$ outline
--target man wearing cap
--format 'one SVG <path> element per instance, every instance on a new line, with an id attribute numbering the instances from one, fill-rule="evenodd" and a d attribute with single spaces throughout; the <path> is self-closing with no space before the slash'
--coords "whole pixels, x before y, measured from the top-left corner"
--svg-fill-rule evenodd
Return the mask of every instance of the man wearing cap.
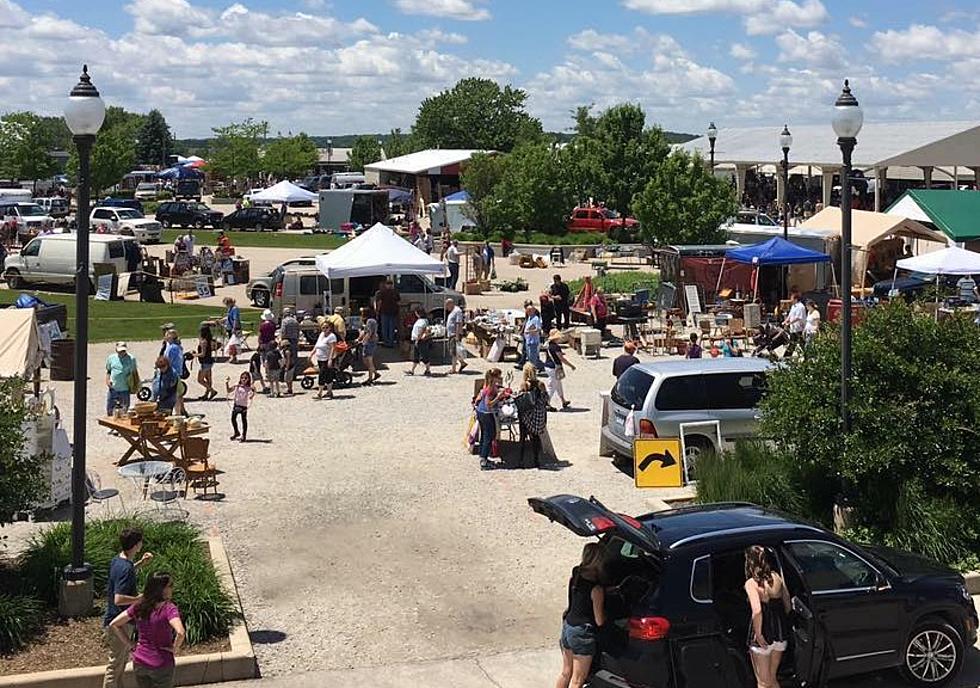
<path id="1" fill-rule="evenodd" d="M 116 342 L 115 353 L 106 358 L 106 384 L 108 389 L 106 405 L 106 415 L 111 416 L 117 404 L 124 411 L 128 411 L 130 403 L 130 397 L 132 389 L 131 383 L 133 378 L 138 379 L 136 358 L 128 354 L 127 342 Z"/>
<path id="2" fill-rule="evenodd" d="M 346 322 L 344 316 L 345 309 L 341 306 L 336 306 L 333 314 L 327 316 L 326 320 L 330 322 L 339 341 L 345 341 L 346 333 Z"/>

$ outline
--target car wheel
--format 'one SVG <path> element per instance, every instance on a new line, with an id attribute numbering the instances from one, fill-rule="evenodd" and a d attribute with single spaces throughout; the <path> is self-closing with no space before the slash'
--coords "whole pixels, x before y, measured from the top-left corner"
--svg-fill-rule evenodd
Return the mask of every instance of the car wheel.
<path id="1" fill-rule="evenodd" d="M 263 223 L 259 222 L 258 221 L 255 225 L 255 230 L 256 232 L 260 232 L 264 231 Z"/>
<path id="2" fill-rule="evenodd" d="M 923 620 L 915 626 L 908 639 L 903 650 L 903 663 L 900 669 L 904 679 L 913 686 L 943 686 L 957 675 L 963 662 L 963 642 L 958 632 L 946 622 L 937 618 Z"/>
<path id="3" fill-rule="evenodd" d="M 20 274 L 17 270 L 12 269 L 8 270 L 5 277 L 9 288 L 13 290 L 19 289 L 23 286 L 24 282 Z"/>
<path id="4" fill-rule="evenodd" d="M 199 230 L 203 230 L 205 227 L 205 222 L 202 220 L 196 220 L 193 224 L 194 228 Z"/>
<path id="5" fill-rule="evenodd" d="M 172 223 L 169 219 L 160 220 L 163 227 L 168 229 L 172 227 Z"/>
<path id="6" fill-rule="evenodd" d="M 685 438 L 685 459 L 687 466 L 688 480 L 692 481 L 697 479 L 696 474 L 696 467 L 699 460 L 704 454 L 714 450 L 713 443 L 706 437 L 699 435 L 694 435 L 689 437 Z"/>
<path id="7" fill-rule="evenodd" d="M 313 388 L 315 383 L 315 380 L 313 376 L 305 376 L 300 380 L 301 387 L 305 390 L 309 390 Z"/>
<path id="8" fill-rule="evenodd" d="M 267 308 L 270 304 L 270 292 L 264 289 L 254 289 L 251 294 L 251 298 L 256 307 L 261 308 Z"/>

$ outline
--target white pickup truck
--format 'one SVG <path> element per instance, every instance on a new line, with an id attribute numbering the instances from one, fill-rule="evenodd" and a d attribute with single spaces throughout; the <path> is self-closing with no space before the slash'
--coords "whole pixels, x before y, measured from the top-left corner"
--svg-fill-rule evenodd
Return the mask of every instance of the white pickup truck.
<path id="1" fill-rule="evenodd" d="M 96 232 L 100 226 L 105 226 L 110 233 L 133 236 L 137 241 L 144 244 L 161 242 L 162 233 L 162 224 L 154 219 L 147 219 L 135 209 L 123 207 L 95 207 L 90 214 L 90 231 Z"/>

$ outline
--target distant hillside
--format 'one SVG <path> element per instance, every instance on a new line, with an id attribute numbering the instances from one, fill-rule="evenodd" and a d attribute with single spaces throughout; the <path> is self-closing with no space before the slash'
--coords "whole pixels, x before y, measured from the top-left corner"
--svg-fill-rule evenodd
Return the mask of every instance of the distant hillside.
<path id="1" fill-rule="evenodd" d="M 361 136 L 366 136 L 386 141 L 390 134 L 375 133 L 367 134 L 348 134 L 332 136 L 310 136 L 319 148 L 326 148 L 328 139 L 332 141 L 333 148 L 349 148 L 353 146 L 355 140 Z M 178 151 L 183 154 L 202 153 L 206 151 L 212 138 L 203 138 L 190 139 L 178 139 L 176 143 Z M 696 135 L 666 131 L 664 133 L 669 143 L 683 143 L 698 137 Z M 567 142 L 572 138 L 573 134 L 566 132 L 550 132 L 546 134 L 562 142 Z"/>

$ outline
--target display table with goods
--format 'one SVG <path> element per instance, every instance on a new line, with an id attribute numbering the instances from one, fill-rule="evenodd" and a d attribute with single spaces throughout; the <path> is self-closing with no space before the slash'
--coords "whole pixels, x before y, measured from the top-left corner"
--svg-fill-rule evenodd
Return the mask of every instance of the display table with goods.
<path id="1" fill-rule="evenodd" d="M 162 460 L 177 463 L 179 459 L 180 444 L 183 437 L 205 435 L 211 428 L 198 417 L 186 418 L 182 416 L 167 416 L 157 410 L 156 402 L 138 402 L 129 413 L 97 418 L 98 424 L 113 431 L 130 445 L 128 449 L 115 464 L 122 467 L 132 460 Z M 138 454 L 139 458 L 132 458 L 134 454 Z"/>
<path id="2" fill-rule="evenodd" d="M 522 339 L 522 331 L 526 316 L 524 311 L 519 309 L 478 311 L 472 320 L 467 325 L 468 330 L 475 338 L 480 348 L 480 356 L 492 362 L 498 362 L 506 359 L 507 355 L 514 354 L 516 359 Z"/>

